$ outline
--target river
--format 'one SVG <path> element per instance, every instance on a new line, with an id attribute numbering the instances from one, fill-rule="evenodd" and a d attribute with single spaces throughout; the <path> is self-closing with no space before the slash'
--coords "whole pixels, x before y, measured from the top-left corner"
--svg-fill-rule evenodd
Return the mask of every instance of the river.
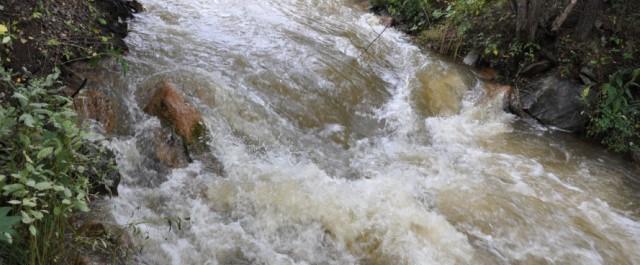
<path id="1" fill-rule="evenodd" d="M 119 189 L 120 196 L 107 201 L 109 211 L 120 225 L 130 226 L 137 245 L 143 247 L 134 264 L 537 264 L 640 264 L 640 186 L 637 173 L 628 162 L 602 148 L 518 118 L 504 111 L 504 92 L 491 92 L 469 69 L 446 61 L 413 45 L 406 35 L 389 28 L 372 44 L 385 27 L 354 0 L 142 0 L 146 10 L 131 23 L 127 73 L 114 73 L 113 81 L 103 83 L 103 88 L 115 91 L 126 106 L 127 132 L 111 139 L 109 145 L 116 151 L 123 180 Z M 143 136 L 161 123 L 142 111 L 140 96 L 161 78 L 171 80 L 202 113 L 210 134 L 211 151 L 224 167 L 224 173 L 215 173 L 198 160 L 181 169 L 159 171 L 145 159 Z"/>

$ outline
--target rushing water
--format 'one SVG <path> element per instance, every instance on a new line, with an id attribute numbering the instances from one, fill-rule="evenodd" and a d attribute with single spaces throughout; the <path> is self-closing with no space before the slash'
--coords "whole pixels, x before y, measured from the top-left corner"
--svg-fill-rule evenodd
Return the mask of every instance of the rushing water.
<path id="1" fill-rule="evenodd" d="M 503 93 L 488 93 L 469 70 L 419 50 L 403 34 L 391 29 L 366 49 L 384 28 L 376 18 L 355 2 L 333 0 L 143 0 L 146 10 L 134 20 L 129 38 L 129 72 L 104 83 L 104 89 L 117 92 L 127 108 L 128 132 L 114 138 L 110 145 L 119 152 L 119 165 L 124 178 L 119 197 L 109 201 L 115 220 L 122 225 L 137 224 L 136 242 L 144 248 L 135 262 L 141 264 L 610 264 L 615 265 L 640 264 L 640 189 L 631 165 L 601 149 L 521 120 L 503 111 Z M 141 138 L 161 122 L 141 112 L 141 95 L 161 79 L 171 79 L 202 112 L 211 135 L 211 150 L 224 166 L 224 174 L 212 172 L 198 160 L 185 168 L 168 171 L 149 165 Z M 180 229 L 169 227 L 167 219 L 182 219 Z"/>

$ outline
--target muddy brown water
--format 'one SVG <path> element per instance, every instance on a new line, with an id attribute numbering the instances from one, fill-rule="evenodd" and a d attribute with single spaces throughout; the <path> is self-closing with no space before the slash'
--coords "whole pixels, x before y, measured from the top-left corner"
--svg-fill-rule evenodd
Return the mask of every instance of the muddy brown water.
<path id="1" fill-rule="evenodd" d="M 111 139 L 110 144 L 118 152 L 119 166 L 124 178 L 117 197 L 108 202 L 111 213 L 119 224 L 137 224 L 136 243 L 143 248 L 135 264 L 608 264 L 617 265 L 640 264 L 640 202 L 638 174 L 628 162 L 596 146 L 519 119 L 503 111 L 503 94 L 487 96 L 485 85 L 468 70 L 415 48 L 404 34 L 389 28 L 368 50 L 364 50 L 384 28 L 376 17 L 367 13 L 356 1 L 324 0 L 142 0 L 146 10 L 133 21 L 131 34 L 126 40 L 132 50 L 126 58 L 130 66 L 127 75 L 115 72 L 101 87 L 114 92 L 126 107 L 127 132 Z M 211 150 L 225 167 L 224 177 L 208 170 L 199 160 L 182 169 L 161 171 L 146 162 L 140 137 L 160 125 L 158 120 L 143 113 L 139 104 L 156 81 L 171 79 L 202 113 L 211 134 Z M 167 219 L 181 219 L 181 229 L 169 228 Z"/>

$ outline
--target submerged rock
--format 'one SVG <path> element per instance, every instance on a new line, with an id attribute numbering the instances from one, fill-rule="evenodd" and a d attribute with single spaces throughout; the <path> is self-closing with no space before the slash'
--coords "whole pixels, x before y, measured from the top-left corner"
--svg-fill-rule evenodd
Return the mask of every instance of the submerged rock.
<path id="1" fill-rule="evenodd" d="M 501 96 L 501 99 L 506 99 L 510 98 L 511 95 L 513 90 L 512 86 L 491 82 L 487 82 L 489 83 L 485 83 L 484 87 L 485 91 L 485 97 L 482 99 L 486 101 L 493 99 L 497 97 L 497 96 Z M 508 110 L 509 105 L 507 100 L 502 100 L 502 108 L 506 110 Z"/>
<path id="2" fill-rule="evenodd" d="M 446 69 L 438 66 L 429 66 L 425 71 L 418 74 L 417 78 L 420 82 L 420 86 L 412 92 L 413 101 L 419 113 L 426 116 L 450 116 L 458 113 L 462 106 L 462 100 L 466 92 L 472 87 L 475 80 L 470 72 L 468 73 L 460 69 L 451 67 Z"/>
<path id="3" fill-rule="evenodd" d="M 206 134 L 202 119 L 201 113 L 189 103 L 185 99 L 181 93 L 177 90 L 173 84 L 168 81 L 162 81 L 156 85 L 153 95 L 144 109 L 146 113 L 156 116 L 164 123 L 170 125 L 183 140 L 188 144 L 192 144 L 202 137 Z"/>
<path id="4" fill-rule="evenodd" d="M 156 128 L 145 135 L 140 139 L 139 146 L 143 152 L 150 158 L 153 164 L 160 164 L 169 168 L 184 168 L 192 161 L 189 157 L 188 151 L 181 137 L 177 136 L 173 131 L 167 128 Z"/>
<path id="5" fill-rule="evenodd" d="M 559 78 L 554 75 L 549 75 L 536 79 L 520 90 L 518 94 L 513 97 L 510 103 L 512 109 L 519 113 L 520 109 L 545 125 L 553 126 L 566 131 L 575 132 L 581 132 L 585 130 L 588 122 L 588 118 L 586 113 L 587 105 L 581 97 L 584 87 L 579 84 L 569 80 Z"/>

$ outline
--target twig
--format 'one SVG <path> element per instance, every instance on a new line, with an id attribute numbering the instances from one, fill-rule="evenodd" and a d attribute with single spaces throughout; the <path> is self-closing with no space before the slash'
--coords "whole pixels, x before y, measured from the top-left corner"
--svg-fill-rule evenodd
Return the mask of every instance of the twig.
<path id="1" fill-rule="evenodd" d="M 377 36 L 373 41 L 371 41 L 365 49 L 365 53 L 367 53 L 369 48 L 373 45 L 373 43 L 377 41 L 382 35 L 389 27 L 391 25 L 385 25 L 385 27 Z"/>
<path id="2" fill-rule="evenodd" d="M 568 17 L 577 3 L 577 0 L 572 0 L 569 4 L 565 9 L 562 14 L 557 17 L 554 21 L 552 25 L 552 31 L 558 31 L 564 23 L 565 21 Z"/>

